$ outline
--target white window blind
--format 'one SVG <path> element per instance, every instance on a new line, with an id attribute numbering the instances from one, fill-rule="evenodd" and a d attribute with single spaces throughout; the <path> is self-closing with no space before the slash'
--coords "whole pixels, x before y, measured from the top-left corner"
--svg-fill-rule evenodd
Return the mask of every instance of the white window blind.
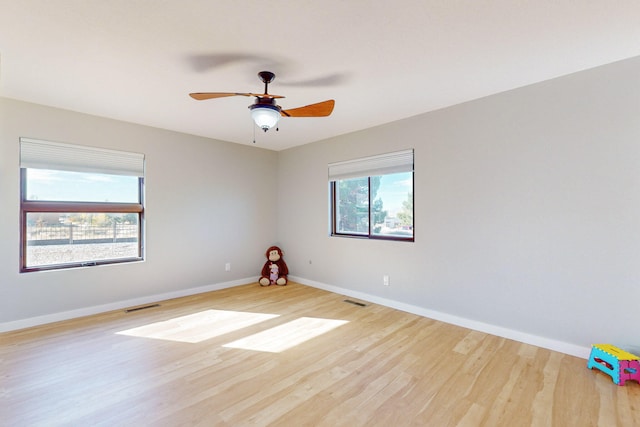
<path id="1" fill-rule="evenodd" d="M 328 180 L 332 181 L 370 176 L 374 176 L 404 172 L 413 172 L 414 168 L 414 149 L 406 150 L 340 162 L 332 163 L 328 164 Z"/>
<path id="2" fill-rule="evenodd" d="M 29 168 L 59 170 L 78 172 L 87 172 L 144 177 L 144 154 L 62 143 L 38 140 L 26 138 L 20 138 L 20 168 Z"/>

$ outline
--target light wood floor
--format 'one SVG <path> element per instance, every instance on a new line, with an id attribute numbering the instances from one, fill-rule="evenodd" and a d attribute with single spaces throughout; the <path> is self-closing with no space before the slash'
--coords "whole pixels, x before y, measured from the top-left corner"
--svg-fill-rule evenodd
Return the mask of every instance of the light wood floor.
<path id="1" fill-rule="evenodd" d="M 585 360 L 458 327 L 373 304 L 364 307 L 344 302 L 347 297 L 293 283 L 285 287 L 262 288 L 255 284 L 162 302 L 160 306 L 128 313 L 118 311 L 0 335 L 0 426 L 242 426 L 246 425 L 309 426 L 640 426 L 640 385 L 634 381 L 618 387 L 604 373 L 587 370 Z"/>

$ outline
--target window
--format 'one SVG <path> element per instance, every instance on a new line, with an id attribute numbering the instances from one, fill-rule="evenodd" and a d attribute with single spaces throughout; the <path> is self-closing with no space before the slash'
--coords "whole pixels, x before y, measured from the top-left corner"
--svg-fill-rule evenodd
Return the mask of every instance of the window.
<path id="1" fill-rule="evenodd" d="M 331 232 L 333 236 L 361 237 L 366 238 L 414 241 L 413 174 L 413 149 L 370 157 L 329 164 L 329 175 L 331 199 Z"/>
<path id="2" fill-rule="evenodd" d="M 21 242 L 20 271 L 25 272 L 143 260 L 143 221 L 144 155 L 140 154 L 21 138 L 20 143 L 21 215 Z"/>

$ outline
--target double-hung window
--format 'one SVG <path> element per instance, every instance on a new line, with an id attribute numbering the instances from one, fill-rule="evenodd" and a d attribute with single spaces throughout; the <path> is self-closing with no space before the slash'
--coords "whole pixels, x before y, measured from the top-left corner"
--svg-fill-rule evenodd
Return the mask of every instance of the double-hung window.
<path id="1" fill-rule="evenodd" d="M 20 151 L 21 213 L 20 217 L 21 237 L 20 271 L 25 272 L 143 260 L 144 178 L 144 154 L 61 143 L 20 138 Z"/>
<path id="2" fill-rule="evenodd" d="M 414 213 L 413 202 L 414 180 L 414 150 L 404 150 L 402 151 L 329 164 L 328 171 L 331 199 L 331 235 L 337 236 L 395 240 L 414 241 Z"/>

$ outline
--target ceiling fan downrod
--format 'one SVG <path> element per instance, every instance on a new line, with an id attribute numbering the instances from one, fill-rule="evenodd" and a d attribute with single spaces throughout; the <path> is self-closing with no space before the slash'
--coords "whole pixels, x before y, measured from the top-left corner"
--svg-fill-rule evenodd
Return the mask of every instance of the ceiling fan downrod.
<path id="1" fill-rule="evenodd" d="M 267 71 L 262 71 L 258 73 L 258 75 L 262 82 L 266 83 L 265 84 L 264 94 L 267 95 L 268 93 L 268 84 L 272 82 L 275 78 L 275 74 L 271 72 Z"/>

